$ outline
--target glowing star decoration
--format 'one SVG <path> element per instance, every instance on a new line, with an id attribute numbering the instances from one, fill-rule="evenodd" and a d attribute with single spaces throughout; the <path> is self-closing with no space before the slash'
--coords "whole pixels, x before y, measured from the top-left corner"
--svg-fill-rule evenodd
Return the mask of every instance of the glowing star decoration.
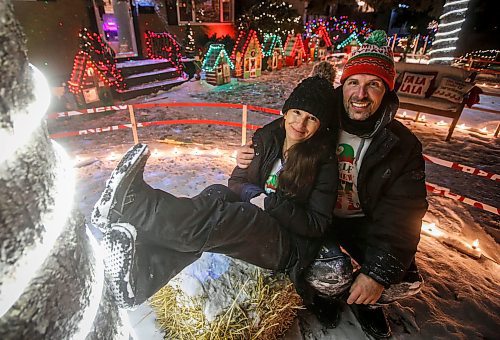
<path id="1" fill-rule="evenodd" d="M 439 18 L 438 30 L 435 35 L 435 39 L 432 45 L 432 50 L 428 53 L 431 57 L 429 63 L 446 64 L 450 64 L 453 60 L 453 53 L 456 49 L 456 46 L 462 26 L 466 19 L 466 15 L 469 4 L 469 0 L 446 0 L 446 1 L 443 7 L 443 13 Z"/>
<path id="2" fill-rule="evenodd" d="M 421 115 L 418 119 L 419 122 L 426 122 L 426 116 L 425 115 Z"/>
<path id="3" fill-rule="evenodd" d="M 446 126 L 447 124 L 445 121 L 441 120 L 437 122 L 436 125 L 441 126 Z"/>
<path id="4" fill-rule="evenodd" d="M 467 124 L 463 123 L 459 125 L 457 125 L 457 129 L 458 128 L 461 130 L 468 130 L 471 128 L 465 125 Z"/>

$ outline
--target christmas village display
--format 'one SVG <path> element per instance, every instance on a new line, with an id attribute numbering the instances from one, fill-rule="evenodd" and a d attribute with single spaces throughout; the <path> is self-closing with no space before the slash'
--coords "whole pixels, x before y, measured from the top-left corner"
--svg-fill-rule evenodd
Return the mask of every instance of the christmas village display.
<path id="1" fill-rule="evenodd" d="M 244 79 L 258 77 L 261 75 L 262 61 L 262 50 L 256 31 L 251 30 L 249 31 L 240 31 L 230 58 L 235 63 L 234 74 L 235 77 L 244 78 Z"/>
<path id="2" fill-rule="evenodd" d="M 99 247 L 80 216 L 71 206 L 74 185 L 71 181 L 71 165 L 62 149 L 49 139 L 43 125 L 34 119 L 34 137 L 24 146 L 12 139 L 16 153 L 6 155 L 7 164 L 0 174 L 2 181 L 13 182 L 21 178 L 26 182 L 8 188 L 9 197 L 2 201 L 1 211 L 9 213 L 15 223 L 6 228 L 5 237 L 14 250 L 1 278 L 0 338 L 67 338 L 108 339 L 129 338 L 129 331 L 123 311 L 118 310 L 111 298 L 99 259 Z M 263 13 L 252 17 L 259 27 L 240 27 L 233 48 L 218 41 L 205 44 L 196 41 L 190 23 L 185 25 L 185 38 L 180 44 L 176 36 L 168 32 L 144 31 L 144 56 L 120 59 L 102 36 L 83 27 L 79 34 L 80 44 L 67 87 L 79 107 L 106 105 L 167 89 L 188 81 L 191 58 L 197 53 L 203 81 L 216 87 L 231 83 L 231 77 L 247 79 L 261 76 L 263 72 L 274 72 L 286 67 L 302 67 L 306 64 L 329 58 L 334 53 L 347 57 L 361 45 L 372 29 L 366 22 L 358 23 L 343 17 L 305 22 L 303 34 L 288 25 L 300 23 L 300 17 L 283 20 L 277 13 L 289 10 L 288 4 L 262 2 L 255 7 Z M 278 338 L 290 327 L 303 303 L 288 279 L 237 261 L 206 253 L 197 265 L 212 276 L 204 282 L 198 275 L 189 282 L 187 276 L 180 276 L 154 296 L 151 303 L 158 316 L 158 326 L 174 338 Z M 464 108 L 464 93 L 457 93 L 457 88 L 470 86 L 464 80 L 457 86 L 456 80 L 436 81 L 435 88 L 424 91 L 424 86 L 435 80 L 420 70 L 402 70 L 398 92 L 411 92 L 413 102 L 418 94 L 432 93 L 433 98 L 440 95 L 445 103 L 454 102 Z M 432 53 L 433 61 L 448 60 L 453 40 L 448 34 L 458 35 L 467 1 L 447 0 L 446 14 Z M 38 117 L 46 112 L 42 109 L 38 71 L 16 62 L 1 64 L 29 71 L 35 77 L 25 75 L 24 83 L 33 82 L 34 97 L 27 92 L 30 86 L 16 88 L 5 76 L 0 82 L 0 88 L 6 89 L 6 98 L 17 98 L 12 93 L 19 91 L 27 102 L 20 101 L 18 106 L 38 108 L 32 113 Z M 393 49 L 411 47 L 414 55 L 419 47 L 425 52 L 430 36 L 419 36 L 412 40 L 395 36 L 389 37 Z M 36 208 L 30 221 L 25 221 L 25 213 L 18 209 L 27 203 Z M 34 183 L 42 183 L 43 190 L 19 193 L 20 187 L 39 188 Z M 277 30 L 266 29 L 267 22 L 281 25 Z M 437 227 L 433 226 L 423 232 L 434 237 Z M 10 11 L 0 12 L 10 22 L 13 15 Z M 473 70 L 472 55 L 463 58 Z M 220 267 L 235 269 L 219 276 Z M 13 136 L 19 137 L 23 130 L 18 127 L 13 130 Z M 471 248 L 479 259 L 481 254 L 477 245 Z M 14 117 L 20 112 L 11 109 L 6 115 Z M 10 49 L 0 59 L 14 55 Z M 207 310 L 216 304 L 218 310 Z"/>
<path id="3" fill-rule="evenodd" d="M 264 63 L 265 69 L 269 71 L 273 71 L 280 70 L 283 66 L 283 45 L 282 40 L 280 36 L 276 34 L 264 34 L 264 40 L 262 46 L 264 59 Z"/>
<path id="4" fill-rule="evenodd" d="M 206 56 L 205 56 L 202 68 L 206 76 L 205 80 L 210 84 L 215 85 L 222 85 L 231 82 L 231 71 L 235 68 L 226 51 L 224 45 L 220 44 L 212 44 L 210 46 Z"/>

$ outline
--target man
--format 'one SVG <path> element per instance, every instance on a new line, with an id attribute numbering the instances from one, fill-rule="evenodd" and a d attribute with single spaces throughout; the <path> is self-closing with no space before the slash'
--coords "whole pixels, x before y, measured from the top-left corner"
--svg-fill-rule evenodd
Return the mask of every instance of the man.
<path id="1" fill-rule="evenodd" d="M 384 31 L 374 31 L 364 45 L 354 53 L 346 63 L 340 81 L 342 85 L 332 94 L 338 98 L 341 121 L 341 133 L 336 145 L 339 162 L 340 182 L 334 221 L 328 246 L 312 266 L 305 278 L 320 296 L 314 300 L 314 304 L 333 320 L 339 315 L 337 303 L 332 299 L 344 293 L 365 332 L 377 338 L 390 337 L 391 331 L 382 305 L 419 292 L 422 280 L 417 270 L 414 259 L 420 235 L 421 221 L 427 209 L 424 166 L 421 142 L 403 125 L 394 119 L 399 103 L 394 90 L 395 74 L 393 57 Z M 237 159 L 239 167 L 247 167 L 254 154 L 251 146 L 247 145 L 239 150 Z M 350 268 L 351 257 L 361 267 L 353 274 Z M 339 245 L 349 253 L 350 259 L 341 251 Z"/>

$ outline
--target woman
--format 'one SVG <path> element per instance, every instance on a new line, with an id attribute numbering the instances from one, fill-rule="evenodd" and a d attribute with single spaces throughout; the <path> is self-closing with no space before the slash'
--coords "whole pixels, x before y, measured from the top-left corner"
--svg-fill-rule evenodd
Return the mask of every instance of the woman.
<path id="1" fill-rule="evenodd" d="M 92 222 L 103 230 L 106 253 L 105 265 L 117 303 L 123 308 L 132 307 L 145 301 L 186 266 L 193 262 L 205 251 L 220 253 L 269 269 L 288 272 L 294 282 L 299 283 L 302 272 L 310 263 L 318 252 L 322 238 L 331 223 L 337 185 L 337 170 L 336 157 L 328 151 L 329 139 L 337 135 L 337 118 L 331 113 L 333 88 L 330 82 L 320 77 L 310 77 L 301 82 L 294 90 L 283 106 L 284 117 L 258 130 L 254 136 L 255 159 L 247 170 L 236 168 L 229 181 L 232 190 L 222 185 L 210 186 L 194 198 L 179 198 L 160 190 L 153 189 L 144 182 L 142 174 L 149 152 L 146 145 L 135 145 L 124 157 L 109 179 L 105 189 L 92 214 Z M 249 202 L 261 201 L 263 209 Z"/>

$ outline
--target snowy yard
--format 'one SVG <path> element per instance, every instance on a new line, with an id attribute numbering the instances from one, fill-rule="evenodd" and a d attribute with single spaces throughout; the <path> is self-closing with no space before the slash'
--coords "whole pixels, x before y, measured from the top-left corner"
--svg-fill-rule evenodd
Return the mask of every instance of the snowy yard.
<path id="1" fill-rule="evenodd" d="M 422 235 L 416 261 L 426 282 L 421 293 L 389 307 L 389 315 L 395 338 L 402 339 L 486 339 L 498 338 L 497 328 L 500 323 L 499 259 L 500 216 L 446 197 L 428 194 L 430 206 L 424 221 L 435 223 L 446 237 L 470 244 L 477 239 L 484 255 L 479 259 L 468 256 L 432 236 Z M 241 138 L 240 128 L 211 125 L 167 125 L 139 129 L 139 140 L 149 144 L 153 153 L 146 168 L 145 179 L 154 187 L 166 190 L 176 195 L 193 196 L 210 184 L 226 182 L 235 162 L 232 155 Z M 155 97 L 141 98 L 141 102 L 218 102 L 251 104 L 264 107 L 279 109 L 296 83 L 310 72 L 312 64 L 298 68 L 286 68 L 274 74 L 268 73 L 255 80 L 238 81 L 219 87 L 214 87 L 202 81 L 191 81 Z M 69 138 L 57 140 L 64 146 L 79 165 L 77 169 L 77 198 L 81 212 L 88 218 L 93 205 L 104 188 L 104 183 L 121 156 L 134 143 L 130 129 Z M 500 173 L 500 140 L 475 132 L 466 132 L 457 128 L 450 142 L 444 142 L 447 128 L 436 124 L 442 117 L 427 115 L 426 123 L 401 119 L 422 141 L 426 155 L 469 166 L 494 174 Z M 500 200 L 499 181 L 480 177 L 426 162 L 427 182 L 451 189 L 455 193 L 498 208 Z M 221 108 L 159 107 L 148 109 L 139 109 L 135 112 L 138 122 L 174 119 L 209 119 L 241 122 L 241 110 Z M 305 310 L 301 315 L 302 332 L 307 339 L 329 339 L 335 336 L 346 338 L 357 338 L 364 336 L 351 313 L 345 308 L 341 324 L 334 330 L 324 330 Z M 87 115 L 49 122 L 49 131 L 70 131 L 128 123 L 128 110 L 118 112 Z M 500 119 L 500 115 L 465 109 L 459 122 L 478 130 L 485 127 L 491 132 L 495 129 Z M 249 112 L 249 123 L 261 125 L 273 120 L 277 116 L 263 113 Z M 482 96 L 480 104 L 499 110 L 500 97 Z M 299 331 L 290 332 L 287 339 L 300 339 Z M 408 111 L 409 117 L 415 113 Z"/>

